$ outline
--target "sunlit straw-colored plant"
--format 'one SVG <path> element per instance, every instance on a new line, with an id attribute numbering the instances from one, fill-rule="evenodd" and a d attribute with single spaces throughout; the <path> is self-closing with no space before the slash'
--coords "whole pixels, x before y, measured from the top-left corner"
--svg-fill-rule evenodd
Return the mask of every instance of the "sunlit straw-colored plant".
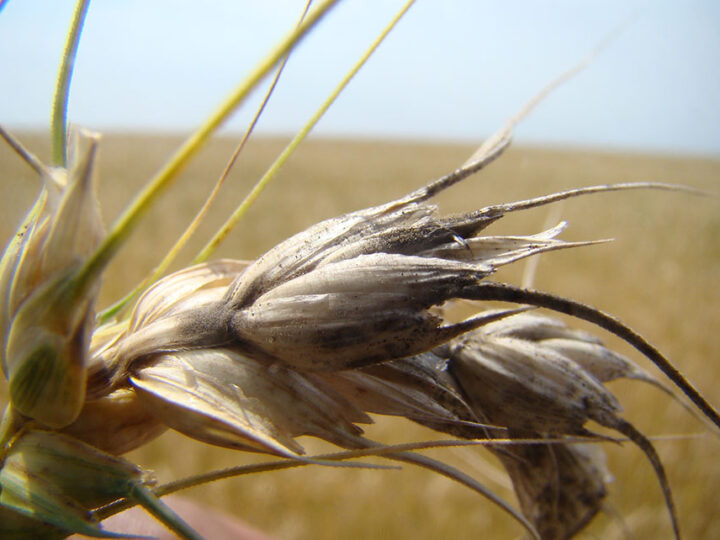
<path id="1" fill-rule="evenodd" d="M 560 240 L 564 222 L 538 234 L 492 235 L 491 226 L 508 214 L 587 194 L 634 189 L 693 190 L 665 184 L 641 183 L 582 188 L 444 217 L 430 201 L 435 195 L 488 166 L 509 147 L 513 126 L 538 99 L 454 172 L 391 202 L 323 221 L 275 246 L 256 261 L 218 260 L 207 263 L 207 257 L 412 2 L 406 6 L 259 183 L 255 191 L 189 267 L 159 279 L 170 263 L 166 258 L 145 284 L 103 313 L 95 309 L 103 272 L 145 211 L 224 120 L 336 2 L 327 1 L 313 9 L 153 179 L 105 235 L 95 194 L 98 136 L 80 131 L 67 144 L 65 111 L 72 64 L 88 3 L 79 1 L 59 79 L 53 124 L 53 164 L 44 165 L 3 129 L 1 134 L 42 179 L 41 194 L 5 250 L 0 267 L 2 363 L 11 396 L 2 422 L 2 467 L 0 471 L 0 538 L 60 538 L 75 532 L 98 537 L 118 536 L 101 525 L 101 519 L 139 503 L 184 539 L 200 536 L 161 501 L 162 494 L 251 470 L 212 473 L 166 486 L 155 486 L 152 475 L 119 456 L 172 429 L 205 443 L 273 455 L 279 459 L 254 470 L 333 465 L 370 455 L 425 467 L 463 483 L 508 511 L 532 537 L 547 539 L 571 538 L 603 508 L 608 475 L 598 443 L 609 438 L 587 428 L 590 420 L 617 432 L 643 449 L 660 481 L 676 538 L 681 536 L 671 490 L 662 464 L 650 440 L 620 415 L 620 404 L 604 383 L 620 378 L 638 379 L 672 392 L 625 357 L 607 348 L 598 338 L 533 310 L 542 308 L 579 318 L 611 331 L 655 363 L 711 423 L 720 428 L 719 414 L 658 350 L 618 320 L 584 303 L 490 280 L 498 268 L 541 253 L 595 244 Z M 485 444 L 506 468 L 521 506 L 517 510 L 467 474 L 415 451 L 434 445 Z M 388 446 L 364 437 L 360 424 L 372 422 L 369 413 L 401 416 L 454 437 L 457 441 Z M 298 436 L 317 436 L 345 450 L 336 454 L 307 456 Z M 472 301 L 478 313 L 458 322 L 442 310 L 453 301 Z M 489 309 L 486 300 L 515 304 L 507 309 Z"/>

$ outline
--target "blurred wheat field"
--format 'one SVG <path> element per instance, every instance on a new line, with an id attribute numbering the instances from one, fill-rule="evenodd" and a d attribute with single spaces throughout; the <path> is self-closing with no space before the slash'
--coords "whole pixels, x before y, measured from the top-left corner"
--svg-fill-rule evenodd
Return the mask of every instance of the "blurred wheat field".
<path id="1" fill-rule="evenodd" d="M 492 227 L 493 232 L 537 233 L 553 218 L 571 223 L 563 238 L 569 240 L 616 238 L 612 243 L 543 255 L 533 286 L 589 303 L 617 316 L 664 352 L 715 406 L 720 406 L 720 286 L 720 204 L 717 199 L 644 191 L 601 195 L 569 201 L 559 208 L 545 208 L 510 216 Z M 236 515 L 280 539 L 341 538 L 354 539 L 516 538 L 523 532 L 511 519 L 469 490 L 444 478 L 406 466 L 403 470 L 377 471 L 314 467 L 233 479 L 190 491 L 186 495 Z M 253 259 L 284 238 L 324 218 L 390 200 L 455 168 L 471 153 L 472 147 L 389 142 L 313 141 L 304 144 L 217 253 L 218 257 Z M 486 170 L 439 197 L 441 212 L 449 213 L 585 185 L 633 181 L 661 181 L 689 185 L 720 194 L 720 160 L 526 148 L 512 149 Z M 655 444 L 669 474 L 685 539 L 720 538 L 720 524 L 715 497 L 720 482 L 719 439 L 660 391 L 638 382 L 617 382 L 610 386 L 626 409 L 626 417 L 649 436 L 705 434 L 699 437 L 659 440 Z M 222 137 L 210 144 L 147 218 L 105 276 L 101 308 L 125 293 L 153 267 L 193 216 L 222 169 L 236 141 Z M 671 538 L 671 529 L 659 487 L 643 455 L 631 445 L 604 444 L 613 476 L 607 511 L 580 538 L 625 538 L 624 527 L 636 538 Z M 135 192 L 179 144 L 179 137 L 112 135 L 102 139 L 100 162 L 100 199 L 109 224 Z M 257 456 L 212 448 L 169 432 L 153 443 L 129 456 L 164 481 L 222 467 L 265 460 Z M 209 219 L 183 255 L 184 265 L 222 222 L 283 147 L 281 140 L 260 140 L 250 144 L 239 161 Z M 0 166 L 4 173 L 0 237 L 6 243 L 39 188 L 31 170 L 5 147 L 1 147 Z M 512 502 L 512 491 L 490 455 L 480 449 L 442 450 L 431 454 L 464 469 Z M 381 418 L 366 430 L 369 437 L 385 443 L 438 438 L 434 433 L 405 421 Z M 49 152 L 45 138 L 20 135 L 26 145 L 45 159 Z M 497 277 L 519 285 L 524 265 L 516 263 Z M 656 370 L 623 345 L 598 331 L 603 338 L 656 374 Z M 309 452 L 328 449 L 313 440 L 302 440 Z"/>

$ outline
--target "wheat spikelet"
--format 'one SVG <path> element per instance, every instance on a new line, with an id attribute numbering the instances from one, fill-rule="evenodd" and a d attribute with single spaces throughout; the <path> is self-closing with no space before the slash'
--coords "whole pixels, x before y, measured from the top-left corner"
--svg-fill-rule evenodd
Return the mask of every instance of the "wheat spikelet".
<path id="1" fill-rule="evenodd" d="M 533 311 L 532 306 L 562 312 L 597 324 L 627 341 L 656 364 L 715 426 L 720 428 L 719 414 L 656 348 L 616 319 L 578 302 L 489 280 L 500 267 L 547 252 L 593 246 L 597 241 L 569 242 L 560 239 L 565 223 L 540 232 L 515 235 L 494 234 L 491 228 L 509 214 L 588 194 L 635 189 L 693 190 L 665 184 L 639 183 L 581 188 L 446 216 L 429 200 L 492 162 L 509 147 L 514 120 L 459 169 L 396 200 L 322 221 L 275 246 L 255 261 L 217 260 L 188 267 L 151 284 L 123 317 L 95 312 L 102 274 L 140 216 L 191 154 L 181 151 L 105 236 L 95 195 L 96 135 L 81 135 L 76 152 L 60 148 L 68 163 L 42 164 L 5 132 L 1 133 L 41 177 L 43 189 L 0 261 L 2 366 L 11 392 L 1 427 L 0 538 L 61 538 L 74 533 L 113 538 L 99 520 L 126 506 L 140 504 L 184 539 L 200 536 L 162 502 L 151 475 L 120 456 L 146 444 L 168 428 L 211 445 L 279 457 L 267 468 L 335 464 L 342 460 L 373 455 L 422 466 L 461 482 L 509 512 L 532 537 L 550 540 L 574 537 L 601 510 L 606 499 L 608 476 L 601 450 L 595 443 L 608 439 L 588 429 L 590 421 L 616 431 L 643 449 L 661 485 L 676 538 L 681 532 L 665 470 L 650 440 L 621 416 L 620 402 L 605 384 L 620 377 L 641 380 L 673 392 L 593 335 Z M 371 414 L 399 416 L 457 438 L 483 440 L 506 468 L 521 507 L 519 511 L 465 473 L 429 457 L 369 439 L 361 426 L 372 422 Z M 322 14 L 314 11 L 309 21 L 299 26 L 186 149 L 198 146 L 261 77 L 296 44 Z M 516 305 L 505 309 L 484 309 L 463 320 L 456 320 L 442 308 L 457 300 L 477 302 L 499 299 Z M 307 456 L 298 437 L 310 435 L 347 450 L 335 456 Z"/>

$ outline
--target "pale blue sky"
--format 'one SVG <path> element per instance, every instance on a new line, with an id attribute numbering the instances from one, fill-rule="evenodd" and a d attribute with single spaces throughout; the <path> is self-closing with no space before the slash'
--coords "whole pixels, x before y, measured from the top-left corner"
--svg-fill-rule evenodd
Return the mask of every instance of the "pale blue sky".
<path id="1" fill-rule="evenodd" d="M 518 143 L 544 144 L 720 155 L 720 2 L 709 0 L 582 1 L 578 0 L 456 1 L 419 0 L 316 129 L 315 134 L 477 142 L 496 129 L 542 86 L 583 57 L 611 30 L 635 15 L 634 21 L 589 68 L 548 98 L 515 132 Z M 189 132 L 231 91 L 253 64 L 293 25 L 302 7 L 302 0 L 235 1 L 231 0 L 93 0 L 79 51 L 70 104 L 71 121 L 101 131 L 153 130 Z M 54 80 L 74 0 L 9 0 L 0 16 L 0 123 L 15 128 L 47 128 Z M 300 127 L 403 2 L 396 0 L 345 0 L 294 55 L 259 130 L 263 132 L 291 134 Z M 248 107 L 233 118 L 228 127 L 239 131 L 250 113 Z"/>

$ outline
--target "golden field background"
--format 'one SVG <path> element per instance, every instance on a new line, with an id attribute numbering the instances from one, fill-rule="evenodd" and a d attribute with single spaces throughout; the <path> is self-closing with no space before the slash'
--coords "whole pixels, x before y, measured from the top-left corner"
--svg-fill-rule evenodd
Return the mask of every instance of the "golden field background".
<path id="1" fill-rule="evenodd" d="M 702 198 L 676 193 L 644 191 L 598 195 L 506 217 L 488 232 L 534 233 L 546 227 L 551 217 L 570 221 L 565 240 L 616 238 L 613 243 L 544 255 L 538 267 L 535 287 L 587 302 L 615 315 L 646 337 L 670 358 L 713 404 L 720 407 L 720 203 L 717 198 Z M 233 479 L 189 491 L 186 495 L 232 513 L 280 539 L 343 538 L 431 539 L 518 538 L 523 530 L 490 503 L 449 480 L 406 466 L 401 472 L 310 468 Z M 384 142 L 311 141 L 304 144 L 217 253 L 218 257 L 255 258 L 284 238 L 324 218 L 394 198 L 455 168 L 471 153 L 472 147 Z M 661 181 L 686 184 L 720 194 L 720 160 L 521 148 L 513 149 L 486 170 L 438 198 L 442 212 L 456 212 L 584 185 L 633 181 Z M 720 521 L 716 498 L 720 481 L 720 440 L 664 394 L 642 383 L 620 381 L 611 385 L 626 410 L 626 417 L 649 436 L 692 435 L 655 442 L 671 481 L 685 539 L 720 539 Z M 191 219 L 223 167 L 235 141 L 220 138 L 209 145 L 149 215 L 107 273 L 102 296 L 102 306 L 119 297 L 148 272 Z M 599 516 L 581 538 L 671 538 L 671 530 L 658 484 L 642 453 L 630 445 L 605 444 L 610 470 L 616 479 L 611 485 L 607 514 Z M 109 224 L 137 190 L 180 143 L 180 138 L 117 135 L 104 138 L 100 158 L 100 199 Z M 210 447 L 169 432 L 150 445 L 127 456 L 167 481 L 191 474 L 263 459 L 255 456 Z M 263 140 L 252 143 L 239 161 L 210 217 L 183 256 L 186 263 L 232 210 L 281 149 L 283 141 Z M 7 242 L 40 185 L 30 170 L 4 146 L 0 148 L 1 184 L 0 241 Z M 431 454 L 457 465 L 512 501 L 512 492 L 492 457 L 479 449 L 443 450 Z M 369 437 L 386 443 L 435 438 L 436 434 L 405 421 L 381 418 L 366 430 Z M 49 155 L 46 139 L 26 134 L 22 141 L 44 159 Z M 522 262 L 502 271 L 497 278 L 519 284 L 524 266 Z M 654 368 L 627 347 L 608 337 L 607 341 L 655 373 Z M 328 448 L 305 439 L 308 452 Z"/>

